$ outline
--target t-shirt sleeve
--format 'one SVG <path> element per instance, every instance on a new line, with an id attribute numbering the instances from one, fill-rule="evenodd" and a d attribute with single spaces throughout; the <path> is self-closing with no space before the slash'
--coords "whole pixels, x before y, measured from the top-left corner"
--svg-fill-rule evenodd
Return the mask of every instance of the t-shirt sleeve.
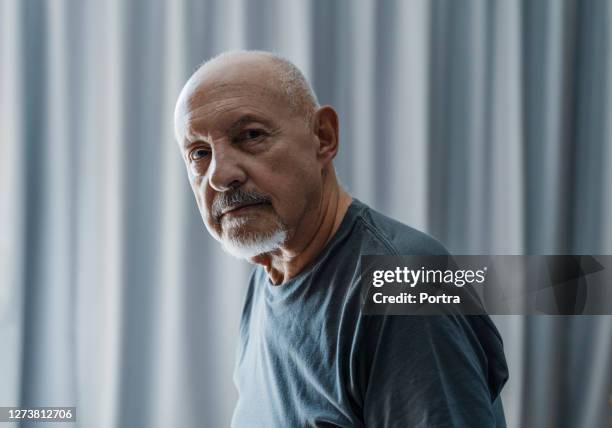
<path id="1" fill-rule="evenodd" d="M 363 401 L 363 416 L 366 427 L 495 427 L 500 413 L 491 405 L 495 398 L 489 388 L 491 380 L 487 378 L 487 356 L 478 343 L 478 339 L 464 318 L 452 316 L 369 316 L 366 341 L 365 370 L 363 379 L 367 379 Z"/>

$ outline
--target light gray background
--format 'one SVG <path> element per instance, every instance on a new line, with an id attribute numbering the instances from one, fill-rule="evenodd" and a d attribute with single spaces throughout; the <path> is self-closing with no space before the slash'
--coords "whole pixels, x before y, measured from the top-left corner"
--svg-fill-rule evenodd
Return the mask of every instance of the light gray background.
<path id="1" fill-rule="evenodd" d="M 382 212 L 436 236 L 457 254 L 612 253 L 612 3 L 607 1 L 427 0 L 384 1 L 110 0 L 0 0 L 0 405 L 78 406 L 79 427 L 228 426 L 236 396 L 231 377 L 239 318 L 249 266 L 223 255 L 202 226 L 172 134 L 172 110 L 180 87 L 201 60 L 230 48 L 276 49 L 300 66 L 313 83 L 321 101 L 336 106 L 341 118 L 341 149 L 336 163 L 340 178 L 352 194 Z M 508 317 L 495 318 L 504 338 L 512 378 L 502 394 L 510 427 L 605 427 L 612 416 L 612 317 Z"/>

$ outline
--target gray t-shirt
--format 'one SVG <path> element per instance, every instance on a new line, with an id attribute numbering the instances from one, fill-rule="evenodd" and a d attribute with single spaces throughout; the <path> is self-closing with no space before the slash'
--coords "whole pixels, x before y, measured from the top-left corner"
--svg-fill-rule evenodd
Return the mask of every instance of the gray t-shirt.
<path id="1" fill-rule="evenodd" d="M 488 316 L 418 316 L 364 315 L 360 313 L 359 266 L 360 255 L 426 255 L 447 254 L 445 248 L 431 237 L 385 216 L 354 199 L 336 233 L 312 263 L 287 283 L 277 286 L 271 285 L 262 266 L 255 267 L 251 276 L 242 314 L 234 377 L 239 396 L 232 420 L 233 427 L 497 427 L 506 427 L 501 400 L 499 394 L 508 377 L 501 337 Z"/>

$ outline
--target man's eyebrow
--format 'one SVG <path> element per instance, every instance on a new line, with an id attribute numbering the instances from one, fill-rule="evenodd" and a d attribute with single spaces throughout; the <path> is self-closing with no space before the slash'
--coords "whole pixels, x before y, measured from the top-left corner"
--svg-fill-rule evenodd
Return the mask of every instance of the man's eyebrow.
<path id="1" fill-rule="evenodd" d="M 236 120 L 231 123 L 227 128 L 226 132 L 229 133 L 234 132 L 239 129 L 247 123 L 256 122 L 260 123 L 268 127 L 272 127 L 272 123 L 264 118 L 251 114 L 246 114 L 241 116 Z"/>
<path id="2" fill-rule="evenodd" d="M 234 133 L 237 131 L 247 123 L 256 122 L 260 123 L 269 128 L 272 128 L 273 126 L 272 122 L 259 116 L 255 115 L 249 113 L 242 115 L 235 120 L 226 128 L 225 133 L 229 134 Z M 183 150 L 188 150 L 194 145 L 202 143 L 204 139 L 201 139 L 197 133 L 188 133 L 183 140 Z"/>

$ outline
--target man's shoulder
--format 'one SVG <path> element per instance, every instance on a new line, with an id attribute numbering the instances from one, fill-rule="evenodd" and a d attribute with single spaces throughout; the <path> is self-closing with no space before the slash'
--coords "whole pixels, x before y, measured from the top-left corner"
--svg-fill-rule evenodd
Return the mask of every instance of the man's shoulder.
<path id="1" fill-rule="evenodd" d="M 447 255 L 448 251 L 437 239 L 423 232 L 389 217 L 373 209 L 360 201 L 356 201 L 359 208 L 356 220 L 363 233 L 378 242 L 380 249 L 375 253 L 381 253 L 385 255 Z"/>

